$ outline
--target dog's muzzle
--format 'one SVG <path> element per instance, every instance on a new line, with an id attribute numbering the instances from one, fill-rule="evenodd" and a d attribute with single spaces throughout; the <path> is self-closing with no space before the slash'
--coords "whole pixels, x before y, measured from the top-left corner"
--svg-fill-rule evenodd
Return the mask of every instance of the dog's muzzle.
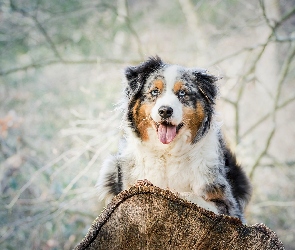
<path id="1" fill-rule="evenodd" d="M 164 144 L 168 144 L 173 141 L 177 133 L 177 126 L 171 123 L 170 120 L 173 114 L 173 108 L 172 108 L 168 106 L 162 106 L 158 109 L 158 113 L 161 118 L 161 123 L 158 123 L 157 126 L 157 132 L 159 140 Z"/>

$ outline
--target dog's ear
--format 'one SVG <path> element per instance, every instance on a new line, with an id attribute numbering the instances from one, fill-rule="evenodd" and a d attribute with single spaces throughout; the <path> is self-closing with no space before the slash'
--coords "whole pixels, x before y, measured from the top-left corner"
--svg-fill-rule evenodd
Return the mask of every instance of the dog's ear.
<path id="1" fill-rule="evenodd" d="M 205 99 L 206 100 L 211 104 L 214 104 L 218 93 L 218 87 L 216 83 L 217 81 L 221 79 L 221 77 L 217 77 L 208 73 L 206 70 L 195 70 L 193 73 L 196 83 L 198 89 Z"/>
<path id="2" fill-rule="evenodd" d="M 207 114 L 205 119 L 203 121 L 202 125 L 197 134 L 193 142 L 195 143 L 207 133 L 211 125 L 211 122 L 214 111 L 214 106 L 215 102 L 218 92 L 218 87 L 216 83 L 220 78 L 217 77 L 213 75 L 208 74 L 207 70 L 199 69 L 197 69 L 193 71 L 194 81 L 196 85 L 197 88 L 204 99 L 204 101 L 208 103 L 209 105 L 204 106 L 206 114 Z"/>
<path id="3" fill-rule="evenodd" d="M 146 80 L 150 75 L 151 74 L 160 68 L 163 67 L 164 64 L 160 57 L 156 56 L 157 57 L 150 57 L 149 59 L 137 66 L 131 66 L 126 68 L 125 71 L 125 76 L 127 81 L 127 85 L 125 90 L 126 96 L 130 99 L 138 93 L 139 93 L 143 86 Z"/>
<path id="4" fill-rule="evenodd" d="M 137 93 L 139 92 L 142 87 L 143 83 L 140 81 L 139 80 L 139 76 L 138 67 L 136 66 L 130 66 L 125 69 L 125 76 L 127 81 L 127 85 L 125 89 L 125 92 L 127 96 L 129 99 Z"/>

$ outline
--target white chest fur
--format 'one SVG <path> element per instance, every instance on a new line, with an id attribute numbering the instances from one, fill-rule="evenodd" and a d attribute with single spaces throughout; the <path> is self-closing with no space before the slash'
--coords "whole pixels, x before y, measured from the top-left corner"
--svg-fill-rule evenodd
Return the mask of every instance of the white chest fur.
<path id="1" fill-rule="evenodd" d="M 147 179 L 155 185 L 161 188 L 166 188 L 176 192 L 192 192 L 198 194 L 203 186 L 214 182 L 218 175 L 218 170 L 217 166 L 220 164 L 218 136 L 218 131 L 212 127 L 204 138 L 196 144 L 192 144 L 187 141 L 190 135 L 183 132 L 178 139 L 167 145 L 162 144 L 158 139 L 156 133 L 150 132 L 150 140 L 144 143 L 134 136 L 130 136 L 123 154 L 127 159 L 132 157 L 134 164 L 128 169 L 124 169 L 124 180 L 125 188 L 133 184 L 138 180 Z"/>

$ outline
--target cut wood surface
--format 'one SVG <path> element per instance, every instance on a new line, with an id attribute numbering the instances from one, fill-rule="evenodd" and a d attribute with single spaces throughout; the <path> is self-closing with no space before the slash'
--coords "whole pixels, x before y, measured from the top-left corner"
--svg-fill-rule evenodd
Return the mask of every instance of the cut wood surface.
<path id="1" fill-rule="evenodd" d="M 242 250 L 257 249 L 261 250 L 266 249 L 284 249 L 283 243 L 279 239 L 275 233 L 262 224 L 256 224 L 252 226 L 243 225 L 239 219 L 232 217 L 221 215 L 217 215 L 198 206 L 180 198 L 169 190 L 164 190 L 154 186 L 150 185 L 139 184 L 117 195 L 102 213 L 96 218 L 84 239 L 76 246 L 75 250 L 89 249 L 87 250 L 108 249 L 220 249 L 235 249 Z"/>

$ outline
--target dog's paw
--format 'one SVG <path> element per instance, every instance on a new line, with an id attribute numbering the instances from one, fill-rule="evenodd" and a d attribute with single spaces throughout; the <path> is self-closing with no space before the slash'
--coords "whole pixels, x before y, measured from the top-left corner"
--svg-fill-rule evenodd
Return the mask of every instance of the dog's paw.
<path id="1" fill-rule="evenodd" d="M 179 192 L 181 193 L 177 193 L 178 197 L 179 197 L 187 201 L 195 204 L 199 206 L 215 213 L 218 214 L 218 211 L 216 207 L 215 207 L 213 202 L 207 201 L 202 197 L 194 193 L 190 192 Z"/>
<path id="2" fill-rule="evenodd" d="M 141 186 L 153 186 L 153 184 L 149 181 L 146 179 L 142 180 L 137 180 L 136 184 L 135 185 L 136 187 Z"/>

